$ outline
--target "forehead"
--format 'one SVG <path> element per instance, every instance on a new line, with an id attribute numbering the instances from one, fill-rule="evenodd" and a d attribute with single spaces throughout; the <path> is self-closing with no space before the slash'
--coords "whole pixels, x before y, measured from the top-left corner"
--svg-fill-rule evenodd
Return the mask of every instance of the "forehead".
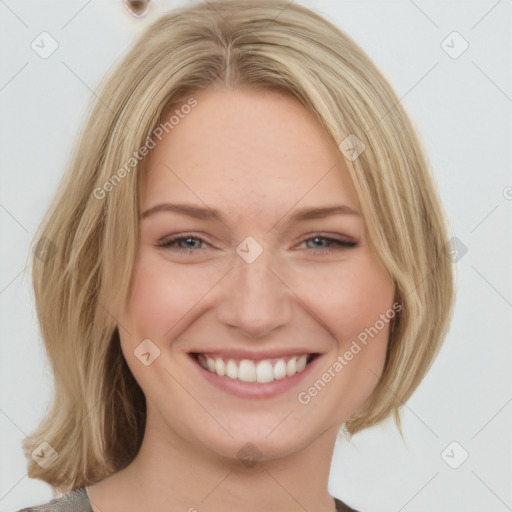
<path id="1" fill-rule="evenodd" d="M 294 98 L 280 91 L 242 88 L 233 90 L 208 89 L 193 95 L 198 104 L 192 109 L 182 109 L 178 103 L 167 117 L 178 111 L 179 119 L 151 152 L 146 171 L 142 202 L 143 210 L 162 202 L 171 201 L 199 200 L 212 207 L 249 214 L 271 210 L 277 212 L 293 208 L 294 204 L 306 205 L 338 202 L 357 209 L 358 203 L 343 157 L 318 120 Z"/>

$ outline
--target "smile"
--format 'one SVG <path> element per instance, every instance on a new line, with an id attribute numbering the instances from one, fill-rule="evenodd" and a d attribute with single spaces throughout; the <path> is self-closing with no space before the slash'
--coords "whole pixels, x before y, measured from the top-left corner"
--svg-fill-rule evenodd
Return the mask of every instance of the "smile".
<path id="1" fill-rule="evenodd" d="M 227 359 L 211 354 L 201 354 L 194 355 L 204 369 L 218 376 L 249 383 L 267 383 L 284 379 L 292 376 L 303 371 L 313 358 L 313 354 L 300 354 L 270 359 L 257 360 L 245 359 Z"/>

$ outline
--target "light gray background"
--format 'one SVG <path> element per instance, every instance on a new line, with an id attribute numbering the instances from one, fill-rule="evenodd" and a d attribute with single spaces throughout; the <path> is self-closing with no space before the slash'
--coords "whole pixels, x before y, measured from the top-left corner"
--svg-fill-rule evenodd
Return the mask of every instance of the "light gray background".
<path id="1" fill-rule="evenodd" d="M 358 41 L 389 79 L 423 136 L 455 234 L 469 250 L 456 264 L 459 290 L 454 319 L 446 343 L 435 365 L 404 409 L 404 444 L 391 421 L 355 436 L 350 444 L 341 441 L 335 450 L 329 491 L 363 512 L 468 511 L 504 512 L 512 509 L 512 447 L 511 322 L 512 302 L 511 255 L 512 177 L 510 170 L 512 109 L 511 0 L 449 1 L 372 1 L 296 0 L 324 15 Z M 58 183 L 88 101 L 100 78 L 115 63 L 138 33 L 164 11 L 186 2 L 154 0 L 147 18 L 135 20 L 124 11 L 120 0 L 17 1 L 0 0 L 0 26 L 1 190 L 0 203 L 1 249 L 0 300 L 1 316 L 0 461 L 0 512 L 11 511 L 51 499 L 49 486 L 27 477 L 20 441 L 35 428 L 51 397 L 51 375 L 43 357 L 26 265 L 34 232 Z M 43 31 L 48 31 L 60 46 L 45 60 L 30 47 Z M 457 59 L 450 56 L 462 48 L 455 35 L 440 43 L 456 30 L 470 45 Z M 470 456 L 457 470 L 449 466 L 460 462 L 465 450 Z M 459 444 L 444 451 L 454 440 Z"/>

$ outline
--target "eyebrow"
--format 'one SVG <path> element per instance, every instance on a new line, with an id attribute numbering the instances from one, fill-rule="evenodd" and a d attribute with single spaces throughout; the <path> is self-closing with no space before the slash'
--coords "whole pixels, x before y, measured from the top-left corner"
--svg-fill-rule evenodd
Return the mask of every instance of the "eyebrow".
<path id="1" fill-rule="evenodd" d="M 185 215 L 202 220 L 212 220 L 224 222 L 222 214 L 218 210 L 184 203 L 165 203 L 154 206 L 142 213 L 141 218 L 145 219 L 157 213 L 166 212 L 173 212 Z M 323 207 L 297 209 L 290 219 L 290 221 L 302 221 L 323 218 L 333 215 L 338 214 L 352 215 L 361 216 L 360 212 L 346 205 L 334 205 Z"/>

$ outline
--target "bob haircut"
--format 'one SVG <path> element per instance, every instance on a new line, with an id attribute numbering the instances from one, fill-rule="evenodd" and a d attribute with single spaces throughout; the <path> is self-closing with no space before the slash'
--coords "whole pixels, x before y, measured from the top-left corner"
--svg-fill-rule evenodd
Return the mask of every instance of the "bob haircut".
<path id="1" fill-rule="evenodd" d="M 279 0 L 222 0 L 199 4 L 166 13 L 149 26 L 119 63 L 108 71 L 91 103 L 57 194 L 37 233 L 32 268 L 36 308 L 42 336 L 54 375 L 54 399 L 39 427 L 22 442 L 30 478 L 39 478 L 61 493 L 101 480 L 131 463 L 141 445 L 145 424 L 145 397 L 129 369 L 121 351 L 117 315 L 128 299 L 138 250 L 140 193 L 146 159 L 140 157 L 154 132 L 176 105 L 195 102 L 193 94 L 210 87 L 275 89 L 289 93 L 316 116 L 336 145 L 354 136 L 366 147 L 357 158 L 344 158 L 361 204 L 372 248 L 395 283 L 395 300 L 402 306 L 392 322 L 383 373 L 371 395 L 342 426 L 348 437 L 393 415 L 400 431 L 400 408 L 418 386 L 436 356 L 447 333 L 454 302 L 454 269 L 446 248 L 449 227 L 425 153 L 395 92 L 365 53 L 342 31 L 305 7 Z M 29 455 L 44 441 L 56 450 L 59 456 L 44 469 Z"/>

